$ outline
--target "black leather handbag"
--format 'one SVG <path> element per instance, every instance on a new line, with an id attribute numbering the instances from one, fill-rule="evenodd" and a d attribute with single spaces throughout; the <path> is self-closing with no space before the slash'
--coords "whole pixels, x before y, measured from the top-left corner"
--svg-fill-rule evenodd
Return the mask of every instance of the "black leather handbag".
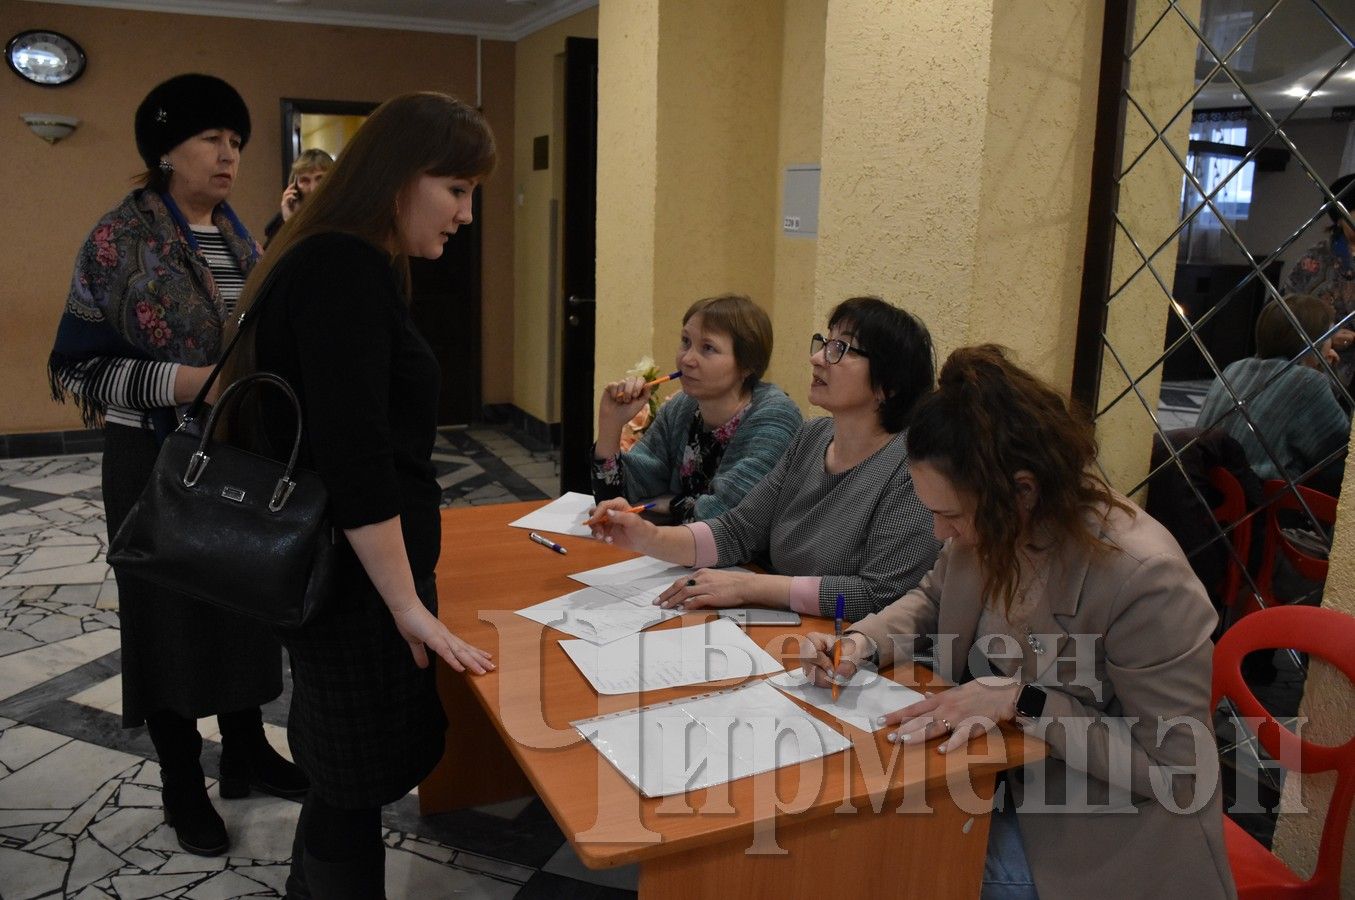
<path id="1" fill-rule="evenodd" d="M 208 417 L 200 438 L 190 434 L 187 428 L 245 327 L 242 319 L 241 328 L 199 394 L 182 426 L 163 443 L 148 484 L 112 540 L 107 560 L 118 570 L 192 599 L 285 628 L 298 628 L 311 621 L 332 589 L 340 547 L 327 515 L 328 493 L 317 475 L 296 466 L 303 434 L 301 405 L 291 386 L 277 374 L 262 372 L 243 377 L 225 391 Z M 220 416 L 247 390 L 264 385 L 284 392 L 296 415 L 294 441 L 286 464 L 212 439 Z"/>

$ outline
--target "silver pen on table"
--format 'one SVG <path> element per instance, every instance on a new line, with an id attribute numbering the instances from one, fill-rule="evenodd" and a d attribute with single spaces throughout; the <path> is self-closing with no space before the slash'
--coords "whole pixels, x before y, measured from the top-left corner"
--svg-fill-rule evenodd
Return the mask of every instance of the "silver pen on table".
<path id="1" fill-rule="evenodd" d="M 567 549 L 535 532 L 529 532 L 529 539 L 536 543 L 555 551 L 563 555 L 567 554 Z"/>

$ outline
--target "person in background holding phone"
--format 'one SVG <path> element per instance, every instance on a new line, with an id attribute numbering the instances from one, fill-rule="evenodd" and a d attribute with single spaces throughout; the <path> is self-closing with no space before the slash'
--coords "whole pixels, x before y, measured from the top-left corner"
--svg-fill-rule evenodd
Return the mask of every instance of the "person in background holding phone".
<path id="1" fill-rule="evenodd" d="M 288 184 L 281 196 L 280 209 L 265 227 L 265 246 L 269 243 L 285 222 L 290 219 L 313 190 L 319 185 L 334 163 L 334 158 L 326 151 L 316 148 L 304 150 L 293 163 Z"/>

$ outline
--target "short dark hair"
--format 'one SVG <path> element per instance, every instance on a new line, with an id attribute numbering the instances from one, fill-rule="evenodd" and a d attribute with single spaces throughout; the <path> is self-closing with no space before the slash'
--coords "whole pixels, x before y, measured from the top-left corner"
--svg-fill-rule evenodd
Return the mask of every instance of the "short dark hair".
<path id="1" fill-rule="evenodd" d="M 1266 304 L 1258 317 L 1255 329 L 1256 343 L 1256 356 L 1263 359 L 1272 358 L 1292 359 L 1301 356 L 1329 330 L 1334 320 L 1333 310 L 1322 300 L 1310 294 L 1294 294 Z M 1289 308 L 1302 330 L 1297 330 L 1281 308 L 1281 304 Z"/>
<path id="2" fill-rule="evenodd" d="M 765 311 L 745 295 L 726 294 L 698 300 L 689 307 L 682 319 L 683 326 L 695 315 L 701 314 L 703 327 L 728 336 L 732 342 L 736 365 L 746 373 L 743 385 L 744 390 L 752 390 L 761 379 L 770 361 L 773 344 L 773 330 L 771 322 Z"/>
<path id="3" fill-rule="evenodd" d="M 930 334 L 922 321 L 910 313 L 875 296 L 858 296 L 842 301 L 830 313 L 827 327 L 852 332 L 854 345 L 859 346 L 867 355 L 871 385 L 885 394 L 879 412 L 881 424 L 890 433 L 897 433 L 907 428 L 915 405 L 932 387 L 935 381 L 935 358 Z"/>
<path id="4" fill-rule="evenodd" d="M 1355 173 L 1348 173 L 1337 178 L 1328 186 L 1331 194 L 1350 210 L 1351 206 L 1355 204 L 1355 177 Z M 1331 227 L 1333 231 L 1339 230 L 1342 219 L 1336 206 L 1323 198 L 1327 214 L 1331 221 Z"/>

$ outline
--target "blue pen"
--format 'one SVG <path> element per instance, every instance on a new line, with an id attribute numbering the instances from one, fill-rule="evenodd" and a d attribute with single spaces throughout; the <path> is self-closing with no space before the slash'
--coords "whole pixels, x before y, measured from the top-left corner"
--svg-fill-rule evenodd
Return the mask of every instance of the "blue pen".
<path id="1" fill-rule="evenodd" d="M 833 668 L 832 697 L 835 702 L 838 698 L 839 686 L 837 680 L 837 672 L 840 662 L 841 648 L 845 610 L 844 594 L 838 594 L 836 598 L 835 611 L 835 642 L 833 654 Z"/>
<path id="2" fill-rule="evenodd" d="M 567 554 L 567 549 L 535 532 L 529 532 L 529 539 L 536 543 L 553 550 L 558 553 L 563 555 Z"/>

